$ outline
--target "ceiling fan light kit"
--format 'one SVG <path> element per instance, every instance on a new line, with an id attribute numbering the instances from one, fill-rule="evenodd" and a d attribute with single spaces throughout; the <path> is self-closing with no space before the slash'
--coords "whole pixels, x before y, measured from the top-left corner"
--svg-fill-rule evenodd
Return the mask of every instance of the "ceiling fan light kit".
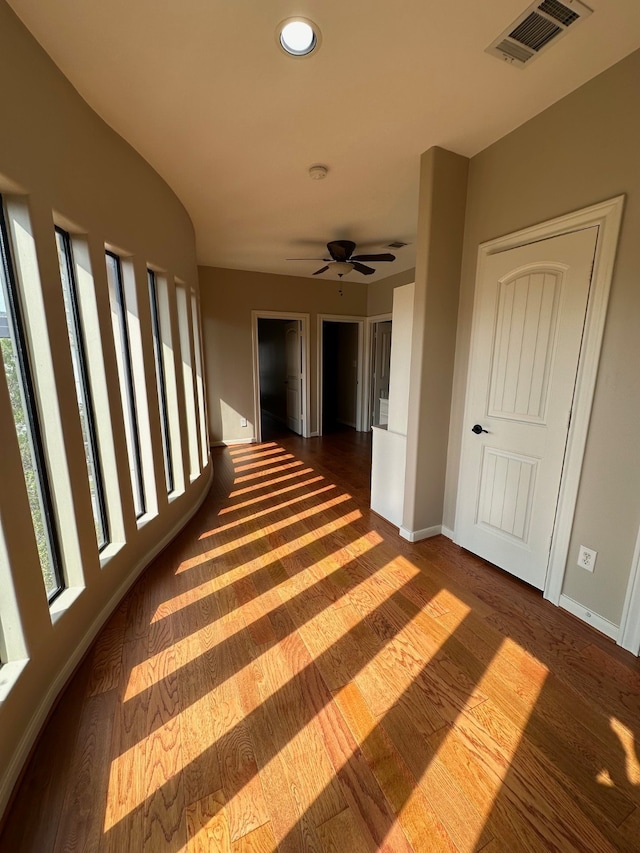
<path id="1" fill-rule="evenodd" d="M 373 268 L 365 265 L 361 261 L 374 262 L 391 262 L 395 260 L 395 255 L 388 253 L 364 254 L 353 255 L 357 245 L 351 240 L 335 240 L 326 244 L 330 258 L 290 258 L 286 260 L 321 260 L 326 262 L 325 266 L 315 271 L 313 275 L 319 275 L 329 271 L 336 273 L 341 278 L 354 270 L 364 275 L 372 275 L 377 271 Z"/>

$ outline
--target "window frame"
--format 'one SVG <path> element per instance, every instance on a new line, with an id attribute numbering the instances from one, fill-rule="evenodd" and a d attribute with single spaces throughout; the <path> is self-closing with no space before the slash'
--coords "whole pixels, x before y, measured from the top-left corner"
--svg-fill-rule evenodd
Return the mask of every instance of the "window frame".
<path id="1" fill-rule="evenodd" d="M 127 440 L 128 455 L 133 451 L 133 459 L 128 461 L 134 463 L 136 482 L 132 484 L 136 520 L 142 518 L 147 511 L 138 414 L 127 315 L 126 301 L 122 271 L 121 256 L 106 248 L 105 253 L 107 259 L 111 258 L 114 262 L 114 284 L 115 306 L 118 315 L 124 370 L 124 377 L 126 388 L 121 388 L 121 393 L 126 394 L 129 413 L 133 448 L 129 448 Z M 136 487 L 140 499 L 138 508 L 136 508 Z"/>
<path id="2" fill-rule="evenodd" d="M 23 320 L 20 289 L 14 267 L 11 242 L 6 220 L 4 202 L 0 194 L 0 260 L 4 275 L 9 331 L 13 339 L 20 376 L 23 403 L 28 424 L 34 465 L 40 493 L 40 502 L 47 539 L 52 573 L 57 586 L 49 592 L 45 587 L 49 606 L 66 588 L 66 580 L 64 575 L 60 539 L 55 511 L 48 463 L 42 431 L 38 400 L 33 379 L 31 364 L 32 354 Z M 40 559 L 42 577 L 44 582 L 43 566 Z"/>
<path id="3" fill-rule="evenodd" d="M 162 346 L 162 340 L 158 299 L 157 279 L 155 271 L 148 267 L 147 272 L 150 306 L 152 333 L 154 348 L 157 387 L 164 460 L 167 494 L 172 494 L 175 490 L 175 480 L 171 440 L 170 423 L 168 413 L 167 388 Z"/>
<path id="4" fill-rule="evenodd" d="M 99 448 L 94 405 L 87 360 L 85 338 L 81 316 L 79 296 L 74 265 L 73 247 L 71 235 L 61 227 L 55 225 L 55 233 L 60 236 L 63 246 L 64 261 L 67 273 L 68 291 L 75 344 L 78 355 L 79 380 L 81 385 L 93 471 L 99 519 L 103 535 L 102 545 L 97 535 L 98 552 L 102 553 L 111 542 L 110 528 L 107 508 L 102 461 Z M 69 320 L 67 317 L 67 326 L 70 335 Z M 63 291 L 65 282 L 61 282 Z M 89 459 L 86 464 L 89 470 Z"/>

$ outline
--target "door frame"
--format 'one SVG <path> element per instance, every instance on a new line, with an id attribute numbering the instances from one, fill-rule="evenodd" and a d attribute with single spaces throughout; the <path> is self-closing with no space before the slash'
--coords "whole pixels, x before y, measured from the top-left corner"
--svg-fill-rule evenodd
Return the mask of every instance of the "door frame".
<path id="1" fill-rule="evenodd" d="M 251 314 L 253 371 L 254 407 L 254 430 L 256 441 L 260 444 L 262 440 L 261 425 L 259 354 L 258 323 L 259 319 L 266 319 L 297 320 L 301 321 L 302 355 L 301 395 L 302 409 L 302 438 L 309 437 L 310 390 L 309 375 L 310 353 L 309 328 L 310 315 L 306 313 L 284 312 L 261 310 L 252 310 Z"/>
<path id="2" fill-rule="evenodd" d="M 363 375 L 364 330 L 366 318 L 361 316 L 324 314 L 317 314 L 317 402 L 318 436 L 322 436 L 323 410 L 323 325 L 324 321 L 331 322 L 356 323 L 358 335 L 356 382 L 357 380 L 356 399 L 356 431 L 366 431 L 367 427 L 364 424 Z"/>
<path id="3" fill-rule="evenodd" d="M 387 313 L 383 314 L 375 315 L 366 318 L 364 329 L 365 338 L 364 346 L 363 385 L 366 390 L 366 394 L 363 403 L 363 425 L 368 431 L 370 428 L 372 391 L 371 385 L 373 376 L 373 342 L 374 338 L 373 333 L 373 328 L 375 324 L 383 322 L 392 321 L 392 313 Z"/>
<path id="4" fill-rule="evenodd" d="M 638 656 L 640 655 L 640 531 L 639 529 L 623 609 L 617 642 L 620 646 Z"/>
<path id="5" fill-rule="evenodd" d="M 487 259 L 492 255 L 561 235 L 596 226 L 598 232 L 582 342 L 578 363 L 571 420 L 568 433 L 543 596 L 557 606 L 561 603 L 562 587 L 564 578 L 593 401 L 607 308 L 625 196 L 620 195 L 613 198 L 481 244 L 478 249 L 471 341 L 477 333 L 479 290 Z M 469 399 L 470 372 L 468 370 L 465 401 Z M 458 491 L 458 505 L 456 509 L 456 529 L 458 525 L 460 493 Z M 465 403 L 465 422 L 467 418 Z"/>

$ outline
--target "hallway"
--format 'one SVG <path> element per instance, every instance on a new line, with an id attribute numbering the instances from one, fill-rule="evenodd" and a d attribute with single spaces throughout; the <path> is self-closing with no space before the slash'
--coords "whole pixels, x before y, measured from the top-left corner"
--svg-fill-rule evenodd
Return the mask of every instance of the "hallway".
<path id="1" fill-rule="evenodd" d="M 52 715 L 15 798 L 0 841 L 0 850 L 15 853 L 62 851 L 231 851 L 235 853 L 366 853 L 542 851 L 634 851 L 640 829 L 640 663 L 604 637 L 543 600 L 538 593 L 440 537 L 410 545 L 369 508 L 370 435 L 350 431 L 307 441 L 293 435 L 276 442 L 214 449 L 214 486 L 201 511 L 140 578 L 107 624 Z"/>

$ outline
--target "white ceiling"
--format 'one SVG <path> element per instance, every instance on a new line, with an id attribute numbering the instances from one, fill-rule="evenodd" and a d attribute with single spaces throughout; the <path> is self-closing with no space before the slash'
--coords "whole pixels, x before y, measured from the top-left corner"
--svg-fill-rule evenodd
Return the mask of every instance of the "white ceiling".
<path id="1" fill-rule="evenodd" d="M 200 264 L 306 276 L 320 266 L 311 262 L 286 262 L 287 257 L 322 257 L 328 240 L 346 238 L 356 241 L 359 251 L 378 251 L 393 239 L 415 244 L 420 153 L 435 144 L 470 157 L 640 46 L 640 2 L 636 0 L 587 0 L 595 12 L 522 71 L 487 55 L 484 50 L 530 3 L 523 0 L 269 0 L 7 0 L 85 100 L 159 172 L 179 196 L 194 222 Z M 286 56 L 276 44 L 277 23 L 294 14 L 309 17 L 320 27 L 323 42 L 316 54 L 300 60 Z M 414 263 L 413 245 L 399 250 L 394 264 L 381 264 L 373 280 L 410 268 Z M 325 181 L 312 181 L 306 172 L 316 162 L 329 167 Z"/>

